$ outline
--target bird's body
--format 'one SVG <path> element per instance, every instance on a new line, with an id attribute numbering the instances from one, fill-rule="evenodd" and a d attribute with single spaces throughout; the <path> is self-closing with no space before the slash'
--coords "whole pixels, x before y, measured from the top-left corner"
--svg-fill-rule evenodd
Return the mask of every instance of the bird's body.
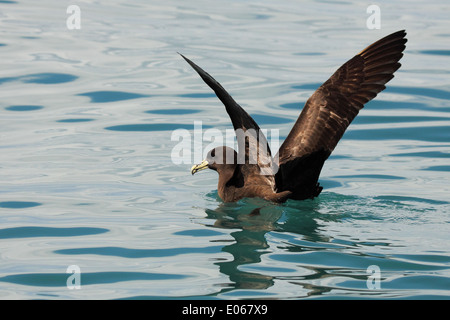
<path id="1" fill-rule="evenodd" d="M 319 87 L 307 101 L 301 113 L 289 134 L 281 146 L 277 155 L 273 157 L 267 142 L 259 127 L 247 112 L 240 106 L 235 101 L 217 81 L 190 60 L 182 56 L 214 91 L 226 108 L 237 134 L 239 153 L 228 147 L 218 147 L 211 150 L 203 163 L 191 168 L 192 174 L 203 169 L 209 168 L 217 171 L 219 175 L 218 192 L 221 199 L 226 202 L 233 202 L 246 197 L 258 197 L 275 202 L 283 202 L 289 199 L 303 200 L 317 197 L 322 189 L 317 182 L 324 163 L 334 149 L 349 125 L 366 103 L 372 99 L 385 88 L 385 84 L 393 78 L 393 74 L 400 66 L 399 61 L 403 54 L 407 40 L 405 31 L 398 31 L 372 44 L 344 64 L 324 83 Z"/>

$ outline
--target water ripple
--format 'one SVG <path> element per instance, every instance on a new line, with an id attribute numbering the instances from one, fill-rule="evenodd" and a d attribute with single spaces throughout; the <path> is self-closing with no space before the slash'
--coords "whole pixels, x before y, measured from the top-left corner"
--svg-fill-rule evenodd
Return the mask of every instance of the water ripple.
<path id="1" fill-rule="evenodd" d="M 144 111 L 147 113 L 154 114 L 173 115 L 179 116 L 180 115 L 191 114 L 201 112 L 201 110 L 193 109 L 158 109 L 154 110 L 150 110 Z"/>
<path id="2" fill-rule="evenodd" d="M 417 53 L 431 55 L 437 55 L 450 56 L 450 50 L 419 50 L 421 51 L 417 51 Z"/>
<path id="3" fill-rule="evenodd" d="M 103 103 L 120 101 L 141 98 L 146 97 L 150 97 L 150 95 L 146 95 L 128 92 L 116 91 L 94 91 L 92 92 L 80 93 L 79 96 L 86 96 L 90 98 L 92 103 Z"/>
<path id="4" fill-rule="evenodd" d="M 26 201 L 2 201 L 4 202 L 0 202 L 0 208 L 18 209 L 29 208 L 38 206 L 42 205 L 42 203 Z"/>
<path id="5" fill-rule="evenodd" d="M 417 127 L 412 127 L 398 128 L 366 129 L 353 129 L 346 132 L 344 136 L 346 139 L 363 140 L 411 140 L 435 142 L 446 142 L 450 141 L 450 133 L 449 126 L 423 126 Z"/>
<path id="6" fill-rule="evenodd" d="M 173 280 L 187 278 L 188 276 L 177 274 L 149 273 L 150 272 L 82 272 L 82 285 L 109 284 L 130 281 L 148 281 L 169 280 Z M 4 282 L 9 283 L 29 286 L 48 287 L 66 287 L 67 283 L 68 275 L 64 273 L 31 273 L 27 274 L 14 274 L 0 277 L 0 282 Z"/>
<path id="7" fill-rule="evenodd" d="M 15 106 L 10 106 L 5 108 L 6 110 L 13 111 L 20 111 L 18 112 L 27 111 L 34 111 L 39 110 L 44 108 L 43 106 L 31 105 L 13 105 Z"/>
<path id="8" fill-rule="evenodd" d="M 140 132 L 163 131 L 171 131 L 181 129 L 190 130 L 194 130 L 194 124 L 167 123 L 144 123 L 140 124 L 133 124 L 117 125 L 113 126 L 105 127 L 105 130 L 117 131 L 128 132 Z M 205 129 L 212 128 L 212 126 L 206 125 L 201 126 Z"/>
<path id="9" fill-rule="evenodd" d="M 77 79 L 79 77 L 74 75 L 61 73 L 39 73 L 35 74 L 32 74 L 14 77 L 8 77 L 0 78 L 0 84 L 7 82 L 16 81 L 20 81 L 24 83 L 39 84 L 58 84 L 62 83 L 71 82 Z"/>
<path id="10" fill-rule="evenodd" d="M 52 227 L 24 226 L 20 227 L 8 228 L 0 229 L 0 239 L 26 238 L 35 237 L 70 237 L 92 235 L 100 234 L 110 231 L 104 228 L 80 227 L 64 227 L 62 228 Z"/>
<path id="11" fill-rule="evenodd" d="M 177 248 L 151 249 L 134 249 L 119 247 L 107 247 L 87 248 L 83 248 L 63 249 L 53 251 L 57 254 L 75 255 L 88 254 L 92 254 L 109 256 L 113 256 L 125 258 L 137 258 L 160 257 L 174 256 L 182 254 L 203 253 L 207 254 L 209 253 L 220 252 L 221 246 L 211 246 L 203 248 L 185 248 L 181 247 Z"/>

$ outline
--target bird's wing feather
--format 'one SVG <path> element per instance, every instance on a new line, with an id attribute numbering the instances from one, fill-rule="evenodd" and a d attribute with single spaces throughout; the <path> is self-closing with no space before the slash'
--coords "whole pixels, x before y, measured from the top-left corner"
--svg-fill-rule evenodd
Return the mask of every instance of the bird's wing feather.
<path id="1" fill-rule="evenodd" d="M 280 148 L 279 153 L 280 165 L 293 157 L 299 157 L 323 149 L 331 152 L 335 147 L 349 125 L 366 103 L 371 100 L 380 92 L 385 89 L 384 85 L 394 77 L 393 73 L 400 67 L 399 59 L 403 56 L 402 52 L 405 48 L 405 31 L 398 31 L 372 44 L 344 64 L 324 83 L 319 87 L 307 101 L 296 123 Z"/>
<path id="2" fill-rule="evenodd" d="M 369 46 L 344 64 L 324 83 L 319 87 L 307 101 L 298 119 L 284 142 L 279 149 L 278 158 L 280 169 L 277 174 L 277 187 L 282 190 L 286 188 L 283 184 L 282 176 L 293 178 L 296 174 L 296 166 L 292 163 L 303 157 L 317 156 L 324 161 L 334 149 L 347 128 L 363 106 L 385 88 L 385 84 L 394 77 L 393 73 L 400 67 L 399 61 L 403 54 L 407 40 L 405 31 L 399 31 L 385 37 Z M 311 183 L 316 184 L 322 165 L 319 165 L 312 177 Z M 285 166 L 283 171 L 283 164 L 291 163 Z"/>
<path id="3" fill-rule="evenodd" d="M 265 176 L 264 182 L 270 184 L 274 189 L 274 178 L 271 171 L 272 165 L 272 158 L 270 149 L 268 144 L 266 138 L 255 121 L 231 96 L 221 85 L 219 82 L 189 59 L 180 54 L 186 61 L 200 76 L 203 80 L 214 92 L 224 105 L 233 125 L 237 138 L 239 151 L 238 156 L 238 163 L 242 164 L 241 169 L 244 176 L 257 175 Z"/>

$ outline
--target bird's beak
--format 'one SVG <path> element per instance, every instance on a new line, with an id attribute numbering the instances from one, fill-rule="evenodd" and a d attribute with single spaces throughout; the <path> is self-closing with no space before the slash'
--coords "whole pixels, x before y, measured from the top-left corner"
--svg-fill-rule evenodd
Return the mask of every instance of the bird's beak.
<path id="1" fill-rule="evenodd" d="M 195 165 L 191 168 L 191 173 L 192 175 L 199 171 L 203 170 L 208 168 L 208 163 L 209 165 L 208 161 L 204 160 L 199 164 Z"/>

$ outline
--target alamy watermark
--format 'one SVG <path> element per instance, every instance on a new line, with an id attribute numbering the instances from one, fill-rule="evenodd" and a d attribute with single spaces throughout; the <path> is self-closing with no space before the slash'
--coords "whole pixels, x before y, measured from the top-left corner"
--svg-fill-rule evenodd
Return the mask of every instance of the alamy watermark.
<path id="1" fill-rule="evenodd" d="M 66 10 L 66 13 L 71 15 L 66 19 L 66 25 L 69 30 L 80 29 L 81 29 L 81 10 L 79 6 L 77 5 L 69 5 Z"/>
<path id="2" fill-rule="evenodd" d="M 366 282 L 367 288 L 371 290 L 377 290 L 381 289 L 381 271 L 379 266 L 375 265 L 371 265 L 367 268 L 366 273 L 369 274 L 368 278 Z"/>
<path id="3" fill-rule="evenodd" d="M 367 14 L 372 14 L 367 18 L 366 22 L 366 25 L 368 29 L 381 29 L 381 10 L 379 6 L 377 5 L 369 5 L 366 10 Z"/>
<path id="4" fill-rule="evenodd" d="M 81 289 L 81 270 L 79 266 L 77 265 L 71 265 L 66 269 L 66 273 L 70 273 L 71 275 L 67 278 L 66 285 L 69 290 L 77 289 Z"/>

